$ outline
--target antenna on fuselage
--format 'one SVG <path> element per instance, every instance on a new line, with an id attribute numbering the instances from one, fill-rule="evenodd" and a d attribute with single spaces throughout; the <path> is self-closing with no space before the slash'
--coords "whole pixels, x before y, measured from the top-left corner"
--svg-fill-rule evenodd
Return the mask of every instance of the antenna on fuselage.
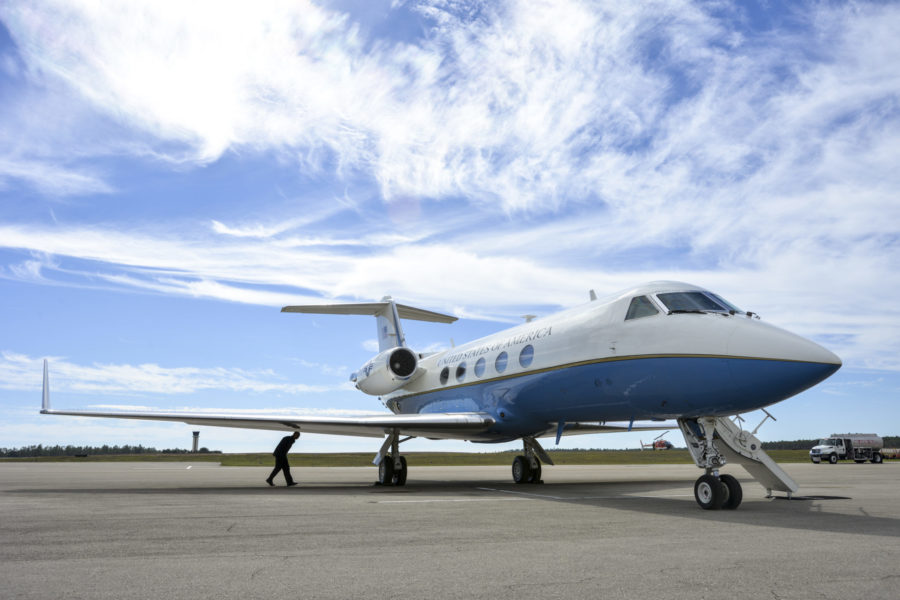
<path id="1" fill-rule="evenodd" d="M 530 314 L 527 314 L 522 316 L 523 319 L 525 319 L 525 322 L 528 323 L 532 322 L 538 316 Z"/>
<path id="2" fill-rule="evenodd" d="M 592 288 L 589 292 L 590 301 L 595 301 L 597 300 L 597 296 L 595 291 Z"/>

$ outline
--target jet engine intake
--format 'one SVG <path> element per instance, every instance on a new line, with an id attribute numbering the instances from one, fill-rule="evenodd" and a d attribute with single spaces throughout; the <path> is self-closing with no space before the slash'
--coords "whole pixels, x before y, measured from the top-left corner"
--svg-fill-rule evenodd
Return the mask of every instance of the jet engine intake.
<path id="1" fill-rule="evenodd" d="M 413 351 L 406 347 L 400 346 L 382 352 L 368 362 L 351 377 L 359 390 L 371 395 L 383 395 L 394 391 L 406 384 L 419 377 L 425 370 L 418 368 L 418 357 Z"/>

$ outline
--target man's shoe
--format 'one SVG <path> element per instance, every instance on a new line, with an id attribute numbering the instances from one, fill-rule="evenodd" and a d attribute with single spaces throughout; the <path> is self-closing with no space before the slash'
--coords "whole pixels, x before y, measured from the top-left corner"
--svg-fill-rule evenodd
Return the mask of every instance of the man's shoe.
<path id="1" fill-rule="evenodd" d="M 287 483 L 287 487 L 289 487 L 293 486 L 298 485 L 297 482 L 289 482 L 291 483 Z"/>
<path id="2" fill-rule="evenodd" d="M 270 486 L 274 486 L 275 485 L 273 481 L 270 479 L 266 479 L 266 483 Z"/>

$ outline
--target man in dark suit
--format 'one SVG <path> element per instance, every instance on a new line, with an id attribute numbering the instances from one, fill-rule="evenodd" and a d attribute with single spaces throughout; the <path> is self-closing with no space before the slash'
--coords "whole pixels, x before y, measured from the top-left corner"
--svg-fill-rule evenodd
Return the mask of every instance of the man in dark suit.
<path id="1" fill-rule="evenodd" d="M 296 440 L 301 434 L 296 430 L 292 435 L 282 438 L 273 453 L 275 457 L 275 468 L 266 480 L 270 486 L 274 486 L 273 478 L 282 470 L 288 486 L 292 486 L 296 485 L 291 476 L 287 455 Z"/>

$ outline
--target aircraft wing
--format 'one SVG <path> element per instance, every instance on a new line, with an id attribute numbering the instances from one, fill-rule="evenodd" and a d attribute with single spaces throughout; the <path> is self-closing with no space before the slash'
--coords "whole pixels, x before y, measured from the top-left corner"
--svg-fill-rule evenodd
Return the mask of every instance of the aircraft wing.
<path id="1" fill-rule="evenodd" d="M 52 409 L 50 404 L 48 363 L 45 359 L 44 364 L 41 414 L 89 417 L 181 422 L 192 425 L 196 425 L 303 432 L 381 438 L 396 431 L 400 435 L 406 436 L 451 439 L 468 439 L 488 429 L 496 421 L 486 413 L 469 412 L 429 414 L 405 414 L 399 415 L 386 413 L 352 417 L 332 417 L 241 413 L 237 414 L 151 411 L 110 411 L 60 410 Z"/>
<path id="2" fill-rule="evenodd" d="M 468 439 L 488 429 L 495 421 L 488 415 L 480 413 L 453 413 L 404 415 L 382 414 L 353 417 L 332 417 L 281 415 L 226 414 L 175 412 L 74 411 L 43 408 L 41 414 L 77 416 L 96 418 L 109 418 L 180 422 L 195 425 L 302 432 L 382 438 L 396 429 L 400 435 L 407 436 L 449 439 Z"/>

